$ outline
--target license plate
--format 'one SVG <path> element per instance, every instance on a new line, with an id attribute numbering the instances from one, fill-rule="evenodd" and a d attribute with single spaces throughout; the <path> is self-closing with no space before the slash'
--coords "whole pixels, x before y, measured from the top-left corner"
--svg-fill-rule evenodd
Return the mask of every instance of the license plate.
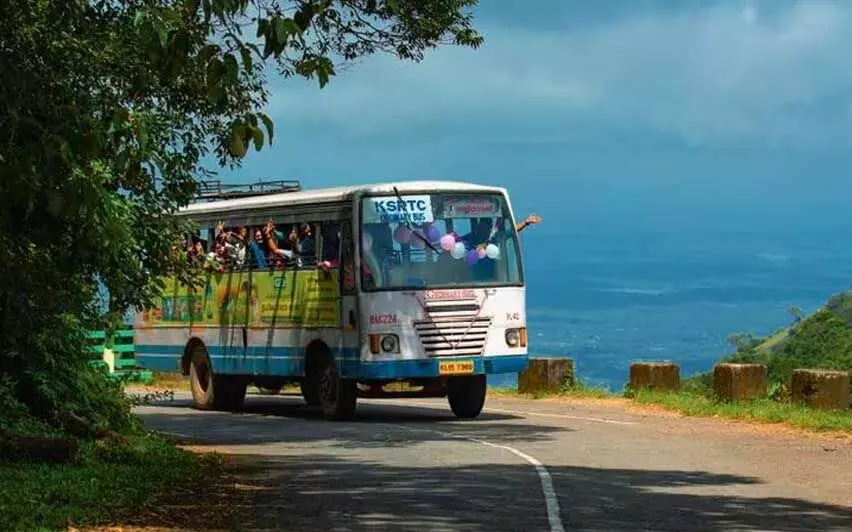
<path id="1" fill-rule="evenodd" d="M 439 361 L 439 374 L 444 375 L 471 374 L 474 372 L 474 362 L 470 360 L 457 360 L 453 361 Z"/>

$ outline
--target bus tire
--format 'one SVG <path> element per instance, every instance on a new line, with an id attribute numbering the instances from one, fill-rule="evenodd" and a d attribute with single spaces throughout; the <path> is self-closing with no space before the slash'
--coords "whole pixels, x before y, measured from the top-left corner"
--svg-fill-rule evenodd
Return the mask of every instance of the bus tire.
<path id="1" fill-rule="evenodd" d="M 247 392 L 248 383 L 245 379 L 235 376 L 214 376 L 214 379 L 218 379 L 217 383 L 220 390 L 224 389 L 224 395 L 217 405 L 217 410 L 234 411 L 239 411 L 243 409 Z"/>
<path id="2" fill-rule="evenodd" d="M 304 378 L 300 380 L 300 388 L 303 399 L 308 407 L 317 407 L 321 405 L 319 390 L 318 377 L 316 371 L 310 371 Z"/>
<path id="3" fill-rule="evenodd" d="M 214 410 L 216 390 L 218 384 L 214 378 L 208 356 L 205 348 L 199 345 L 194 348 L 190 360 L 190 368 L 189 372 L 191 392 L 193 400 L 193 405 L 196 409 L 203 410 Z"/>
<path id="4" fill-rule="evenodd" d="M 238 377 L 214 375 L 206 350 L 203 346 L 197 346 L 192 353 L 190 364 L 190 383 L 194 408 L 201 410 L 237 410 L 242 408 L 245 399 L 247 383 L 241 381 Z"/>
<path id="5" fill-rule="evenodd" d="M 474 376 L 456 377 L 450 378 L 447 383 L 447 394 L 449 403 L 452 411 L 458 419 L 471 419 L 479 416 L 483 408 L 485 400 L 487 388 L 486 375 L 472 375 Z"/>
<path id="6" fill-rule="evenodd" d="M 318 381 L 318 393 L 323 416 L 326 420 L 335 421 L 353 420 L 355 414 L 357 399 L 357 381 L 341 378 L 336 364 L 332 356 L 325 354 L 320 360 L 320 373 Z"/>

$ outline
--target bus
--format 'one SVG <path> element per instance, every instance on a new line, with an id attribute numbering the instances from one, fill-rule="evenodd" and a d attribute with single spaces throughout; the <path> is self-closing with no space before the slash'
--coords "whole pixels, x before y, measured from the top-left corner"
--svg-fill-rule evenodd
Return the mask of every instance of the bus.
<path id="1" fill-rule="evenodd" d="M 358 398 L 445 397 L 456 418 L 471 419 L 480 416 L 486 397 L 487 375 L 522 372 L 528 367 L 524 271 L 520 244 L 509 197 L 505 188 L 460 182 L 418 181 L 304 190 L 299 183 L 282 181 L 248 185 L 205 184 L 197 199 L 178 211 L 198 229 L 186 241 L 187 260 L 198 260 L 205 273 L 204 286 L 164 277 L 162 294 L 154 305 L 134 313 L 137 365 L 150 371 L 179 373 L 189 379 L 195 409 L 235 411 L 243 407 L 248 385 L 275 392 L 286 386 L 298 386 L 306 405 L 320 409 L 325 420 L 352 420 Z"/>

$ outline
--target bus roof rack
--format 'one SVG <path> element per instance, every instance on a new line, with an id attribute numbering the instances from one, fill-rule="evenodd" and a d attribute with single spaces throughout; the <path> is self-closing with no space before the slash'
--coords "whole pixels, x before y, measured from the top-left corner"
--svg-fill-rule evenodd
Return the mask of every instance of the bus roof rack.
<path id="1" fill-rule="evenodd" d="M 203 180 L 198 182 L 198 191 L 194 200 L 208 202 L 265 195 L 301 191 L 301 183 L 297 180 L 281 180 L 265 181 L 261 180 L 255 183 L 230 184 L 221 182 L 221 180 Z"/>

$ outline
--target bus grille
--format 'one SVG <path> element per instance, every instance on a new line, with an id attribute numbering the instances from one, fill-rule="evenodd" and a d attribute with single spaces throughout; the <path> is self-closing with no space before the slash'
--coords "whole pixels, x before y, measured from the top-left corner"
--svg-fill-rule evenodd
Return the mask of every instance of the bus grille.
<path id="1" fill-rule="evenodd" d="M 483 353 L 487 335 L 492 319 L 490 317 L 439 315 L 442 313 L 431 313 L 431 319 L 414 321 L 414 325 L 427 355 L 435 357 L 444 356 L 471 355 L 479 355 Z"/>

